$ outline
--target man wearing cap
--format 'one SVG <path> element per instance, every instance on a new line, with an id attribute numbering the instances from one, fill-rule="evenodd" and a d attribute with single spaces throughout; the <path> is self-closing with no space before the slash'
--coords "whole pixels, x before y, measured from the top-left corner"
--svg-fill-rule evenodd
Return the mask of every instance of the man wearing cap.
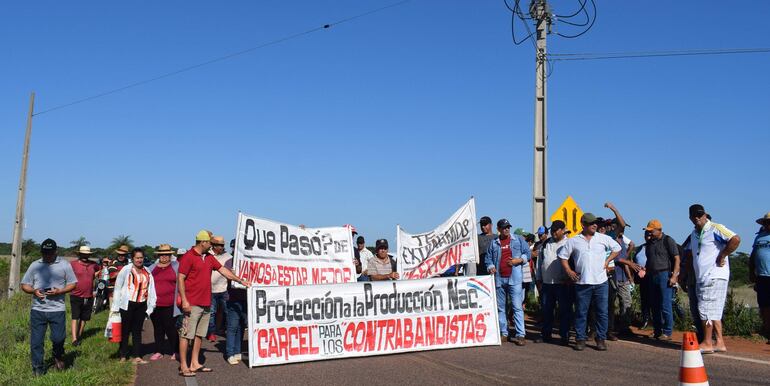
<path id="1" fill-rule="evenodd" d="M 649 233 L 649 238 L 646 243 L 645 249 L 646 261 L 645 270 L 650 284 L 652 316 L 654 329 L 653 338 L 670 341 L 673 330 L 673 319 L 672 304 L 673 288 L 677 283 L 680 272 L 680 257 L 677 244 L 674 239 L 663 233 L 661 221 L 654 219 L 649 221 L 644 230 Z"/>
<path id="2" fill-rule="evenodd" d="M 575 283 L 576 305 L 576 315 L 575 319 L 576 341 L 575 349 L 581 351 L 585 349 L 586 333 L 586 328 L 589 306 L 594 305 L 596 316 L 596 349 L 602 351 L 608 350 L 605 341 L 607 336 L 608 320 L 608 285 L 607 268 L 610 261 L 614 260 L 621 250 L 620 245 L 608 235 L 597 233 L 598 223 L 597 218 L 591 213 L 585 213 L 581 218 L 581 223 L 583 227 L 582 233 L 569 239 L 557 253 L 563 268 L 569 278 Z M 570 258 L 574 264 L 574 271 L 569 265 Z"/>
<path id="3" fill-rule="evenodd" d="M 76 287 L 77 279 L 71 265 L 57 255 L 57 243 L 51 239 L 47 239 L 42 242 L 41 247 L 42 258 L 35 261 L 29 266 L 20 283 L 21 289 L 26 293 L 34 295 L 30 313 L 30 350 L 33 373 L 37 376 L 45 374 L 46 370 L 44 359 L 44 341 L 46 330 L 50 326 L 50 338 L 52 342 L 54 362 L 57 370 L 63 370 L 65 365 L 63 360 L 64 352 L 64 342 L 66 338 L 66 307 L 64 301 L 65 294 L 71 291 Z"/>
<path id="4" fill-rule="evenodd" d="M 486 256 L 487 250 L 491 242 L 497 238 L 497 235 L 493 233 L 493 227 L 491 218 L 487 216 L 482 216 L 479 223 L 482 232 L 478 235 L 479 253 L 479 261 L 476 267 L 476 275 L 487 275 L 488 273 L 486 267 Z"/>
<path id="5" fill-rule="evenodd" d="M 85 327 L 86 322 L 90 320 L 93 307 L 94 294 L 93 293 L 93 282 L 100 272 L 98 264 L 90 260 L 92 253 L 89 246 L 80 246 L 77 253 L 79 259 L 69 262 L 77 280 L 77 285 L 70 295 L 72 346 L 78 346 Z"/>
<path id="6" fill-rule="evenodd" d="M 770 212 L 755 221 L 762 226 L 755 237 L 749 262 L 749 272 L 750 280 L 755 283 L 754 289 L 757 294 L 757 300 L 763 322 L 763 328 L 762 332 L 767 340 L 767 344 L 770 344 Z"/>
<path id="7" fill-rule="evenodd" d="M 397 280 L 400 277 L 397 271 L 396 260 L 391 258 L 388 254 L 388 241 L 385 239 L 378 239 L 375 244 L 376 255 L 367 261 L 367 269 L 365 272 L 369 277 L 371 281 Z"/>
<path id="8" fill-rule="evenodd" d="M 374 257 L 374 254 L 366 248 L 365 244 L 365 240 L 363 236 L 358 236 L 356 240 L 356 249 L 358 252 L 358 258 L 354 262 L 357 266 L 358 277 L 358 281 L 368 281 L 368 277 L 364 274 L 367 270 L 369 260 Z"/>
<path id="9" fill-rule="evenodd" d="M 740 243 L 740 237 L 724 226 L 713 222 L 708 219 L 704 207 L 699 204 L 692 204 L 689 209 L 689 218 L 695 227 L 690 236 L 690 241 L 688 247 L 692 252 L 693 260 L 693 269 L 696 281 L 696 290 L 698 298 L 698 307 L 701 320 L 704 327 L 704 339 L 700 344 L 701 352 L 708 353 L 727 351 L 722 334 L 722 316 L 726 298 L 730 273 L 728 256 L 735 251 Z M 712 340 L 712 331 L 716 338 L 716 347 L 714 347 Z"/>
<path id="10" fill-rule="evenodd" d="M 114 290 L 115 282 L 120 271 L 123 267 L 129 264 L 128 258 L 129 248 L 127 245 L 122 245 L 115 250 L 116 258 L 112 261 L 108 267 L 109 279 L 108 287 L 109 297 L 111 298 L 113 290 Z"/>
<path id="11" fill-rule="evenodd" d="M 184 318 L 180 332 L 180 375 L 187 377 L 195 376 L 195 372 L 211 372 L 212 369 L 205 367 L 199 363 L 199 359 L 201 343 L 207 332 L 210 318 L 211 294 L 211 273 L 216 270 L 228 279 L 249 287 L 250 283 L 236 276 L 227 268 L 221 265 L 219 261 L 211 255 L 207 253 L 211 247 L 211 236 L 208 231 L 202 230 L 196 236 L 196 243 L 181 259 L 177 280 L 179 293 Z M 190 339 L 194 342 L 190 364 L 187 364 L 187 353 Z"/>
<path id="12" fill-rule="evenodd" d="M 212 342 L 216 341 L 215 332 L 217 325 L 217 314 L 219 314 L 220 322 L 220 326 L 225 313 L 225 303 L 227 299 L 227 280 L 223 275 L 216 271 L 212 271 L 211 276 L 211 290 L 212 294 L 210 319 L 207 334 L 207 339 Z M 211 239 L 211 253 L 218 262 L 222 265 L 233 257 L 225 250 L 225 239 L 221 236 L 213 236 Z"/>
<path id="13" fill-rule="evenodd" d="M 550 227 L 551 237 L 544 240 L 539 247 L 535 275 L 538 290 L 540 294 L 542 323 L 541 336 L 536 342 L 550 342 L 551 340 L 555 308 L 558 302 L 560 342 L 564 346 L 568 345 L 572 306 L 569 300 L 568 288 L 564 284 L 566 277 L 564 270 L 558 257 L 558 252 L 567 241 L 566 235 L 570 233 L 563 221 L 555 220 Z"/>
<path id="14" fill-rule="evenodd" d="M 523 306 L 523 273 L 522 266 L 526 266 L 530 258 L 529 246 L 521 235 L 512 235 L 510 230 L 511 225 L 507 219 L 500 219 L 497 224 L 499 237 L 491 242 L 486 253 L 485 262 L 489 273 L 495 275 L 495 280 L 498 314 L 498 320 L 502 337 L 519 346 L 525 345 L 525 336 Z M 514 336 L 510 336 L 508 329 L 509 328 L 506 313 L 506 300 L 510 295 L 513 312 L 514 328 Z"/>

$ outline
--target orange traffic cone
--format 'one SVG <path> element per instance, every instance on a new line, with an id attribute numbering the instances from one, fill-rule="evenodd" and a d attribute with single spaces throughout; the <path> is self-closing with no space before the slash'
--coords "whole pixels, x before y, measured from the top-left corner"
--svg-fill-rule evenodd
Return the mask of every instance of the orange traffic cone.
<path id="1" fill-rule="evenodd" d="M 683 336 L 682 350 L 679 380 L 679 385 L 709 385 L 707 376 L 699 346 L 695 332 L 685 332 Z"/>

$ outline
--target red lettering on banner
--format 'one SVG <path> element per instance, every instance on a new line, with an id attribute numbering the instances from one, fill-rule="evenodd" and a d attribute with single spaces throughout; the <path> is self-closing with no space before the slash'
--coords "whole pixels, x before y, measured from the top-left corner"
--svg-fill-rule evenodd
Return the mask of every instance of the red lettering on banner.
<path id="1" fill-rule="evenodd" d="M 431 256 L 426 259 L 411 271 L 405 273 L 405 279 L 419 279 L 432 277 L 444 272 L 451 266 L 459 264 L 462 254 L 462 248 L 470 244 L 467 243 L 461 243 L 450 248 L 437 255 Z"/>
<path id="2" fill-rule="evenodd" d="M 256 332 L 257 340 L 257 352 L 260 358 L 283 357 L 288 360 L 290 356 L 315 355 L 319 353 L 319 347 L 314 344 L 312 331 L 314 326 L 289 327 L 287 328 L 283 327 L 264 329 L 260 329 Z"/>
<path id="3" fill-rule="evenodd" d="M 311 272 L 312 284 L 323 284 L 344 283 L 352 281 L 352 270 L 348 268 L 339 268 L 331 267 L 319 268 L 311 268 Z"/>

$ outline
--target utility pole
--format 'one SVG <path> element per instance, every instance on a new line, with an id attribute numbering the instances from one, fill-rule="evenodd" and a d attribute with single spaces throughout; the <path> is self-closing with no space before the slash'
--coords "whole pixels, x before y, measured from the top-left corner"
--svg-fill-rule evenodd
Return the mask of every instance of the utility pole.
<path id="1" fill-rule="evenodd" d="M 536 22 L 536 79 L 535 102 L 534 151 L 533 198 L 533 215 L 532 219 L 533 233 L 541 226 L 545 226 L 547 222 L 547 144 L 548 137 L 547 133 L 546 86 L 546 69 L 547 65 L 546 54 L 546 37 L 551 28 L 551 12 L 546 0 L 532 0 L 530 4 L 530 15 Z"/>
<path id="2" fill-rule="evenodd" d="M 19 185 L 12 245 L 12 253 L 9 278 L 8 297 L 12 297 L 19 289 L 20 273 L 22 249 L 22 238 L 24 218 L 24 205 L 26 185 L 26 179 L 28 163 L 30 138 L 31 137 L 32 121 L 34 113 L 34 105 L 35 93 L 31 92 L 30 101 L 23 152 L 22 166 Z"/>

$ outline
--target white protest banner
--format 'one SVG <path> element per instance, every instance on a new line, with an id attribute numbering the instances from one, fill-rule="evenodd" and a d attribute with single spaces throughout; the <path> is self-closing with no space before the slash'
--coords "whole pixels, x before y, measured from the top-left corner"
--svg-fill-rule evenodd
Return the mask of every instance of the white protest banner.
<path id="1" fill-rule="evenodd" d="M 397 230 L 397 269 L 401 279 L 418 279 L 438 276 L 454 265 L 469 263 L 476 263 L 478 258 L 475 199 L 471 198 L 446 221 L 435 229 L 426 233 L 412 234 L 407 233 L 398 225 Z"/>
<path id="2" fill-rule="evenodd" d="M 238 219 L 236 245 L 233 265 L 236 275 L 249 281 L 258 286 L 283 286 L 313 284 L 345 283 L 357 280 L 353 260 L 353 253 L 352 235 L 349 229 L 342 227 L 316 228 L 301 228 L 287 224 L 259 218 L 239 213 Z"/>
<path id="3" fill-rule="evenodd" d="M 493 275 L 474 277 L 458 277 L 403 281 L 383 281 L 311 286 L 275 287 L 252 287 L 248 289 L 249 347 L 249 365 L 253 367 L 309 361 L 399 353 L 404 352 L 500 344 L 500 337 Z"/>

